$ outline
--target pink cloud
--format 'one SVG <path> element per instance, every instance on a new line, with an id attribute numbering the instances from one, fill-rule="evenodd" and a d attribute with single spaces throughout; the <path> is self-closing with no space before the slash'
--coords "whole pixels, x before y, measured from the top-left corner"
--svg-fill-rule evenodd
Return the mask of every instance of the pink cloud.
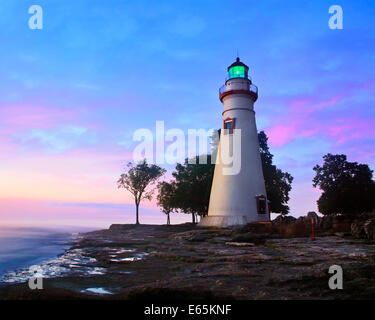
<path id="1" fill-rule="evenodd" d="M 345 118 L 334 120 L 332 120 L 330 124 L 325 124 L 324 129 L 327 135 L 335 139 L 335 144 L 341 144 L 347 141 L 373 137 L 375 136 L 375 120 L 365 119 L 355 116 L 351 118 Z"/>
<path id="2" fill-rule="evenodd" d="M 29 225 L 41 227 L 46 226 L 75 226 L 101 228 L 107 228 L 113 223 L 134 223 L 135 217 L 135 210 L 133 204 L 128 204 L 113 205 L 99 202 L 87 203 L 75 202 L 77 203 L 58 203 L 48 200 L 44 200 L 21 198 L 0 198 L 0 226 L 5 225 L 29 226 Z M 160 212 L 159 208 L 146 206 L 146 203 L 141 203 L 140 214 L 141 223 L 153 223 L 155 224 L 166 223 L 165 213 Z M 190 221 L 191 216 L 183 214 L 172 214 L 171 219 L 173 223 L 180 223 Z"/>
<path id="3" fill-rule="evenodd" d="M 288 125 L 277 125 L 270 128 L 267 131 L 268 136 L 271 143 L 276 146 L 282 146 L 291 141 L 292 137 L 296 136 L 295 135 L 296 129 L 296 125 L 294 124 L 290 124 Z"/>
<path id="4" fill-rule="evenodd" d="M 71 110 L 62 110 L 61 108 L 49 107 L 40 105 L 22 104 L 7 104 L 5 105 L 0 105 L 0 121 L 8 133 L 15 132 L 19 130 L 23 130 L 26 128 L 44 128 L 42 129 L 50 128 L 55 125 L 64 122 L 70 121 L 76 119 L 77 115 L 75 111 Z"/>
<path id="5" fill-rule="evenodd" d="M 2 165 L 2 179 L 0 179 L 0 193 L 3 197 L 14 198 L 21 197 L 31 199 L 39 199 L 55 201 L 85 201 L 90 202 L 97 201 L 122 203 L 131 201 L 129 196 L 117 189 L 116 184 L 116 180 L 122 171 L 126 161 L 131 160 L 132 154 L 121 149 L 103 152 L 93 149 L 85 149 L 75 150 L 62 154 L 44 154 L 38 153 L 25 156 L 17 152 L 9 154 L 0 153 L 0 161 Z"/>
<path id="6" fill-rule="evenodd" d="M 327 98 L 323 98 L 318 94 L 311 96 L 302 96 L 294 98 L 286 102 L 285 113 L 273 119 L 270 127 L 265 129 L 269 137 L 271 144 L 276 147 L 281 147 L 299 137 L 307 138 L 315 135 L 326 136 L 332 139 L 335 143 L 340 144 L 349 140 L 364 138 L 375 134 L 375 125 L 374 120 L 351 114 L 342 114 L 339 108 L 344 103 L 353 104 L 357 93 L 363 90 L 370 90 L 372 81 L 361 85 L 351 85 L 346 88 L 342 88 L 342 92 L 333 95 Z"/>

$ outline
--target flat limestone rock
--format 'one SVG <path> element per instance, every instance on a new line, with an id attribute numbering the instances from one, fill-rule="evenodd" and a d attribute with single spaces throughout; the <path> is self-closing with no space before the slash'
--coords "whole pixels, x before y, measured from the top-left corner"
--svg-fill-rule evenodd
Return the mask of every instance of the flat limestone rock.
<path id="1" fill-rule="evenodd" d="M 226 242 L 225 244 L 227 245 L 239 247 L 255 246 L 255 244 L 253 243 L 236 242 Z"/>
<path id="2" fill-rule="evenodd" d="M 178 299 L 194 300 L 199 299 L 235 299 L 239 300 L 264 299 L 374 299 L 375 279 L 373 275 L 375 267 L 375 246 L 363 240 L 340 238 L 336 236 L 317 237 L 313 242 L 309 237 L 291 238 L 273 237 L 258 229 L 253 231 L 251 224 L 242 229 L 202 229 L 193 225 L 124 225 L 82 234 L 72 248 L 50 265 L 45 265 L 52 271 L 63 269 L 65 274 L 49 277 L 44 288 L 36 293 L 20 282 L 0 286 L 0 299 L 104 299 L 155 299 L 167 301 Z M 329 269 L 332 264 L 340 265 L 344 271 L 344 290 L 331 290 L 328 285 Z"/>

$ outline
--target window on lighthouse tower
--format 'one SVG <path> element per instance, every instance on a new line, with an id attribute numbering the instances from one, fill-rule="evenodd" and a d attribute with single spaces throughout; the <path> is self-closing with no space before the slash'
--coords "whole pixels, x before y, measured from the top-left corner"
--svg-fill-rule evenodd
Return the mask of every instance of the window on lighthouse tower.
<path id="1" fill-rule="evenodd" d="M 233 134 L 234 124 L 235 123 L 235 119 L 229 118 L 228 118 L 224 120 L 224 134 Z"/>

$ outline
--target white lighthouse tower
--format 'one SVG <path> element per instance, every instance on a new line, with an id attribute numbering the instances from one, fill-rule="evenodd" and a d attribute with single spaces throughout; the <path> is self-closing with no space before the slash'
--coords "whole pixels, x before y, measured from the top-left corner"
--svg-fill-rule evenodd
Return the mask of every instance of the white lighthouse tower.
<path id="1" fill-rule="evenodd" d="M 270 221 L 270 215 L 264 180 L 255 118 L 254 103 L 258 97 L 258 91 L 248 75 L 248 67 L 237 58 L 235 62 L 228 67 L 228 77 L 219 91 L 219 97 L 224 106 L 222 125 L 215 169 L 209 204 L 208 215 L 201 220 L 200 225 L 223 227 L 246 224 L 252 222 L 265 222 Z M 237 157 L 237 164 L 240 159 L 240 170 L 231 175 L 228 169 L 229 165 L 220 160 L 223 152 L 230 152 L 227 148 L 232 148 L 232 158 Z M 235 149 L 235 139 L 240 134 L 240 148 Z"/>

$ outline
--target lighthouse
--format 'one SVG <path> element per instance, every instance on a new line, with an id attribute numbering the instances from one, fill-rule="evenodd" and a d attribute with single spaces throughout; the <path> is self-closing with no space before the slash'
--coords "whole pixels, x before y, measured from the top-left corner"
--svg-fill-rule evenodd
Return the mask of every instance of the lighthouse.
<path id="1" fill-rule="evenodd" d="M 223 105 L 221 132 L 219 142 L 209 204 L 208 215 L 201 220 L 200 226 L 211 226 L 222 227 L 242 225 L 252 222 L 270 222 L 270 215 L 262 167 L 255 117 L 254 104 L 258 97 L 258 89 L 252 82 L 248 74 L 249 68 L 238 57 L 235 62 L 228 67 L 228 76 L 224 84 L 219 90 L 219 98 Z M 224 154 L 232 154 L 233 161 L 232 165 L 222 160 Z M 234 163 L 240 164 L 240 168 L 236 170 L 229 170 Z"/>

